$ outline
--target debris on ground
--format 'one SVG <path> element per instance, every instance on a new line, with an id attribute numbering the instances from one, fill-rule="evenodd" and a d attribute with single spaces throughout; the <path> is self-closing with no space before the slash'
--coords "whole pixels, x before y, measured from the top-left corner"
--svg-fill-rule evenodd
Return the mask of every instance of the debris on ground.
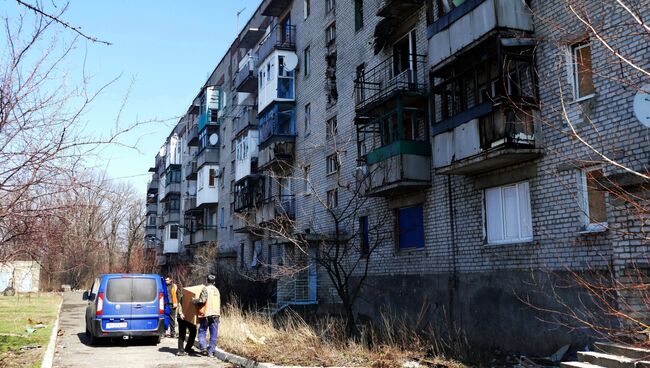
<path id="1" fill-rule="evenodd" d="M 63 329 L 59 329 L 57 332 L 57 336 L 62 336 L 66 333 L 65 332 Z"/>
<path id="2" fill-rule="evenodd" d="M 37 349 L 39 349 L 43 346 L 39 345 L 25 345 L 27 346 L 23 346 L 19 349 L 22 351 L 32 350 Z"/>

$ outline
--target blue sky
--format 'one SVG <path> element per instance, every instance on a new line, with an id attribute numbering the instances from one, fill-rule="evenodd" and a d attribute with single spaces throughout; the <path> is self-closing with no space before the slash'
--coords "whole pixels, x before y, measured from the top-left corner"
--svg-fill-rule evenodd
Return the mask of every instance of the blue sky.
<path id="1" fill-rule="evenodd" d="M 127 105 L 121 116 L 121 126 L 127 126 L 137 119 L 142 120 L 154 119 L 167 120 L 167 124 L 151 124 L 130 134 L 122 140 L 127 144 L 137 144 L 139 152 L 130 149 L 111 146 L 103 149 L 95 165 L 107 169 L 110 177 L 128 180 L 144 193 L 148 179 L 147 170 L 153 163 L 154 157 L 176 120 L 169 120 L 184 113 L 191 101 L 236 36 L 237 22 L 236 13 L 245 8 L 238 21 L 241 29 L 261 0 L 192 0 L 126 1 L 72 0 L 63 18 L 69 23 L 81 27 L 83 32 L 111 43 L 107 46 L 83 40 L 78 41 L 77 48 L 69 60 L 69 72 L 79 75 L 86 54 L 86 74 L 93 77 L 92 86 L 98 87 L 116 77 L 122 75 L 94 104 L 84 118 L 90 131 L 106 135 L 114 128 L 117 114 L 122 101 L 128 93 Z M 0 0 L 0 13 L 3 17 L 14 13 L 18 3 L 12 0 Z M 63 32 L 64 37 L 72 39 L 70 32 Z M 45 4 L 51 6 L 52 2 L 45 0 Z M 31 4 L 37 0 L 25 0 Z"/>

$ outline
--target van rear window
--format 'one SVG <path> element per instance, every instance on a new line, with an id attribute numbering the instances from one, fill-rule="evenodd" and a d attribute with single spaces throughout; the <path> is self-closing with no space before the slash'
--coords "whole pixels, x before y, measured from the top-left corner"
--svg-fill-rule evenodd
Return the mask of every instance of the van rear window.
<path id="1" fill-rule="evenodd" d="M 157 292 L 156 281 L 150 278 L 114 278 L 108 280 L 106 291 L 107 300 L 112 302 L 121 303 L 126 303 L 133 302 L 138 303 L 155 301 Z"/>

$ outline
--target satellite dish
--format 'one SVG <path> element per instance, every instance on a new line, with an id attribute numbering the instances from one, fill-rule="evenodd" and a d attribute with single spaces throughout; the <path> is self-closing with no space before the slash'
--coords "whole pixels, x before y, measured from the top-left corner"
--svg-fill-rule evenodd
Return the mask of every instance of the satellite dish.
<path id="1" fill-rule="evenodd" d="M 214 146 L 217 145 L 218 141 L 218 135 L 215 133 L 214 133 L 209 136 L 209 141 L 210 145 Z"/>
<path id="2" fill-rule="evenodd" d="M 641 89 L 636 95 L 634 99 L 633 105 L 633 109 L 636 117 L 643 125 L 650 128 L 650 84 L 645 84 Z"/>
<path id="3" fill-rule="evenodd" d="M 287 71 L 292 71 L 297 67 L 298 61 L 298 57 L 293 53 L 284 56 L 284 61 L 285 67 Z"/>

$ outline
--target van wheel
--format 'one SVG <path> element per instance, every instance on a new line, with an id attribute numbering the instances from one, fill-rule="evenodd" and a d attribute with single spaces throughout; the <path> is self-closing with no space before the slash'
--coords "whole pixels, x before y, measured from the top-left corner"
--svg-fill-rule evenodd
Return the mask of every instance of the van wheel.
<path id="1" fill-rule="evenodd" d="M 162 337 L 160 336 L 156 336 L 152 337 L 146 338 L 147 342 L 152 345 L 157 345 L 162 341 Z"/>
<path id="2" fill-rule="evenodd" d="M 97 344 L 98 340 L 89 330 L 87 327 L 85 332 L 86 336 L 88 339 L 89 345 L 91 345 L 92 346 Z"/>

